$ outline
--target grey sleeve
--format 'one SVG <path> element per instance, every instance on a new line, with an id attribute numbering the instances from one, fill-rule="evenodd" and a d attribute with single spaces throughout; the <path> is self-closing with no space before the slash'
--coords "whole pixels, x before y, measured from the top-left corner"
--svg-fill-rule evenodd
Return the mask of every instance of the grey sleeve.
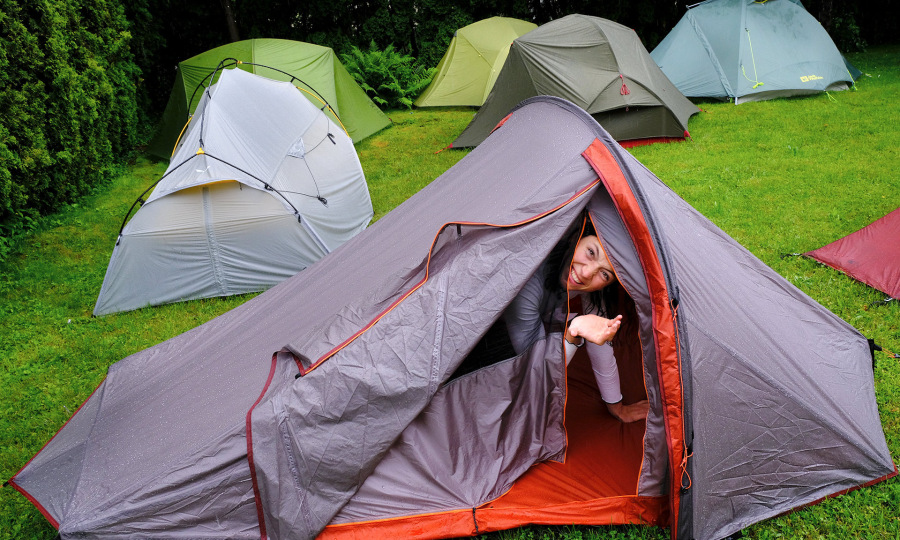
<path id="1" fill-rule="evenodd" d="M 586 345 L 587 351 L 598 387 L 600 391 L 602 400 L 607 403 L 617 403 L 623 399 L 621 391 L 619 374 L 616 361 L 612 347 L 608 345 L 600 345 L 589 342 Z"/>
<path id="2" fill-rule="evenodd" d="M 531 344 L 545 336 L 545 331 L 541 317 L 540 308 L 545 292 L 542 281 L 542 273 L 539 269 L 528 281 L 520 292 L 504 312 L 504 318 L 513 347 L 517 354 L 522 354 Z"/>

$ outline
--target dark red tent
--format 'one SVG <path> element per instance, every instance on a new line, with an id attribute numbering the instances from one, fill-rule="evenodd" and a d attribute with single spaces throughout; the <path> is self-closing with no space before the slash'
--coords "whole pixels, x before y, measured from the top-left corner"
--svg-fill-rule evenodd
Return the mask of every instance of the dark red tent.
<path id="1" fill-rule="evenodd" d="M 887 215 L 855 232 L 818 249 L 804 253 L 804 255 L 845 273 L 850 276 L 895 298 L 900 300 L 900 207 Z"/>

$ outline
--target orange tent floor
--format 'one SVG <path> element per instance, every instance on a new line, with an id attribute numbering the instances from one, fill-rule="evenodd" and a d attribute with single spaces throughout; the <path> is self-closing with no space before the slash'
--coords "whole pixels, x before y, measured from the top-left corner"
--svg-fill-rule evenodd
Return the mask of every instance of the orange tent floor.
<path id="1" fill-rule="evenodd" d="M 668 519 L 668 506 L 666 497 L 637 496 L 637 486 L 643 452 L 644 421 L 624 424 L 610 416 L 600 399 L 586 355 L 578 355 L 569 367 L 566 412 L 568 447 L 565 463 L 545 462 L 537 464 L 519 479 L 509 491 L 499 498 L 476 508 L 366 522 L 329 525 L 319 538 L 450 538 L 513 528 L 529 524 L 570 525 L 650 524 L 664 526 Z"/>

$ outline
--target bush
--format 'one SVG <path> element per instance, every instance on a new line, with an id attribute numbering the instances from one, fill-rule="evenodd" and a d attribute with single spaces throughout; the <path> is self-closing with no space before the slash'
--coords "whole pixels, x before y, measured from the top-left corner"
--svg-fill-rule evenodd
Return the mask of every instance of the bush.
<path id="1" fill-rule="evenodd" d="M 132 60 L 128 25 L 120 0 L 0 0 L 0 111 L 0 241 L 0 261 L 12 237 L 29 229 L 37 217 L 50 213 L 108 181 L 133 145 L 138 115 L 136 88 L 140 73 Z"/>
<path id="2" fill-rule="evenodd" d="M 350 73 L 371 98 L 384 109 L 411 108 L 414 100 L 431 82 L 435 68 L 426 69 L 419 65 L 412 56 L 396 52 L 392 44 L 383 51 L 378 50 L 374 40 L 366 52 L 353 45 L 350 54 L 341 54 L 344 64 Z"/>
<path id="3" fill-rule="evenodd" d="M 866 50 L 867 44 L 861 35 L 861 31 L 855 19 L 852 15 L 846 15 L 844 16 L 834 17 L 831 22 L 832 27 L 829 32 L 839 50 L 844 53 L 849 52 L 857 52 Z"/>

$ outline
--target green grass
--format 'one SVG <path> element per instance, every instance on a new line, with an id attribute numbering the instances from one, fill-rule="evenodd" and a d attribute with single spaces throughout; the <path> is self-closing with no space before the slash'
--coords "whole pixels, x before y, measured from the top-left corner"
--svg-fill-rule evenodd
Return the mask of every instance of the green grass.
<path id="1" fill-rule="evenodd" d="M 884 295 L 810 259 L 781 255 L 812 250 L 858 229 L 900 206 L 900 126 L 900 47 L 892 45 L 849 57 L 865 74 L 854 91 L 738 105 L 701 102 L 702 113 L 690 119 L 691 141 L 634 148 L 632 153 L 682 197 L 791 282 L 888 350 L 900 352 L 900 304 L 868 307 Z M 0 271 L 0 477 L 7 480 L 37 452 L 99 384 L 112 362 L 186 331 L 246 301 L 253 295 L 188 302 L 96 318 L 91 313 L 123 215 L 137 196 L 163 173 L 164 165 L 140 159 L 103 193 L 89 197 L 44 220 L 36 232 L 21 240 Z M 357 145 L 378 219 L 453 165 L 466 152 L 444 149 L 472 118 L 471 108 L 391 112 L 393 126 Z M 748 528 L 747 537 L 761 540 L 837 538 L 900 539 L 900 480 L 893 479 Z M 484 536 L 494 539 L 668 539 L 668 530 L 643 527 L 572 527 L 529 527 Z M 881 354 L 875 376 L 878 404 L 892 457 L 900 462 L 900 361 Z M 51 538 L 56 533 L 36 509 L 11 487 L 0 490 L 0 538 Z"/>
<path id="2" fill-rule="evenodd" d="M 367 180 L 377 220 L 448 169 L 468 152 L 446 148 L 470 122 L 474 113 L 473 108 L 442 108 L 407 111 L 395 111 L 389 114 L 393 126 L 356 146 Z"/>

